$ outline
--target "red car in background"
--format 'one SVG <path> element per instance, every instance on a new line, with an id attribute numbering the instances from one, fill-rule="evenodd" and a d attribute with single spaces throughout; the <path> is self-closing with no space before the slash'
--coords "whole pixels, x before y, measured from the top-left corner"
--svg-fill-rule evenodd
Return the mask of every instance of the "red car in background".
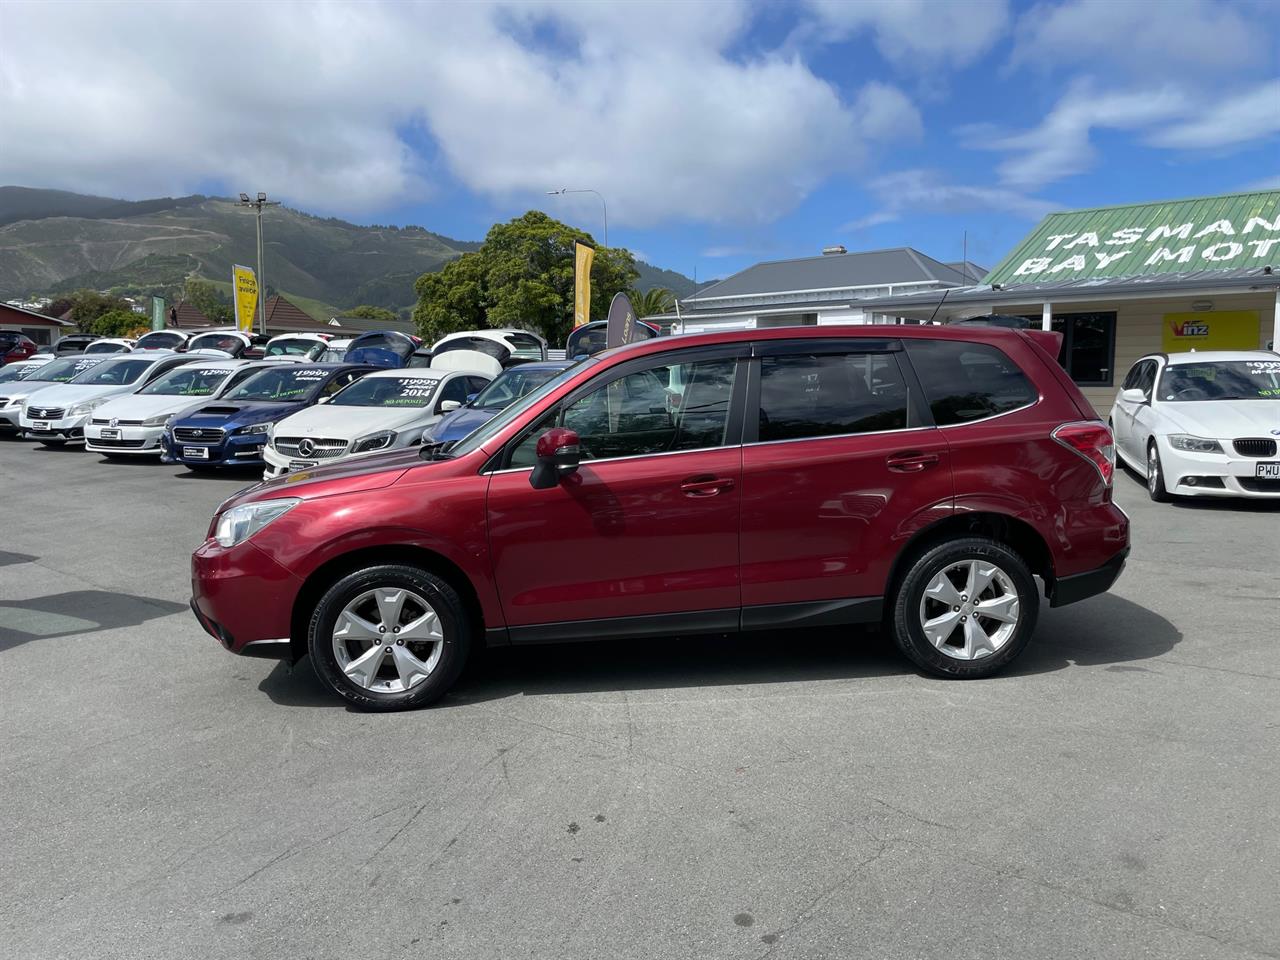
<path id="1" fill-rule="evenodd" d="M 647 340 L 610 350 L 572 366 L 456 443 L 302 472 L 243 491 L 220 506 L 193 560 L 193 609 L 202 627 L 232 652 L 297 659 L 307 653 L 330 689 L 363 709 L 390 710 L 429 704 L 449 690 L 473 644 L 510 644 L 881 623 L 911 662 L 935 677 L 991 676 L 1017 657 L 1034 632 L 1039 606 L 1038 576 L 1052 606 L 1071 603 L 1107 590 L 1120 574 L 1129 550 L 1129 519 L 1112 501 L 1113 436 L 1056 361 L 1056 334 L 985 327 L 848 326 L 787 328 Z"/>
<path id="2" fill-rule="evenodd" d="M 0 331 L 0 366 L 10 363 L 28 359 L 38 351 L 38 346 L 34 341 L 22 334 L 13 332 Z"/>

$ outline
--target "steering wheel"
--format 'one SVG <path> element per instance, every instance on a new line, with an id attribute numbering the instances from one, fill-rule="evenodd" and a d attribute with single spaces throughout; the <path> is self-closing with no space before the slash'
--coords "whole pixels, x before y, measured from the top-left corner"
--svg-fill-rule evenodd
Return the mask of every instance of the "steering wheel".
<path id="1" fill-rule="evenodd" d="M 1188 401 L 1201 400 L 1208 399 L 1208 393 L 1198 386 L 1190 385 L 1182 387 L 1175 391 L 1175 396 L 1177 400 Z"/>

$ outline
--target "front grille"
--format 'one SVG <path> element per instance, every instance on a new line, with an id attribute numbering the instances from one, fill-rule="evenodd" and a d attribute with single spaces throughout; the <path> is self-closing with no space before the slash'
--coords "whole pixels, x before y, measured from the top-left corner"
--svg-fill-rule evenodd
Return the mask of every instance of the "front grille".
<path id="1" fill-rule="evenodd" d="M 1244 489 L 1253 492 L 1257 492 L 1280 493 L 1280 479 L 1272 479 L 1240 477 L 1236 479 Z"/>
<path id="2" fill-rule="evenodd" d="M 207 444 L 221 442 L 225 431 L 219 428 L 175 428 L 174 433 L 174 438 L 177 442 L 186 443 L 198 443 Z"/>
<path id="3" fill-rule="evenodd" d="M 294 458 L 322 460 L 340 456 L 347 448 L 347 441 L 338 439 L 322 438 L 278 437 L 272 442 L 275 450 L 285 456 Z M 301 445 L 308 440 L 313 446 L 310 452 L 302 452 Z"/>
<path id="4" fill-rule="evenodd" d="M 1242 438 L 1234 441 L 1233 445 L 1236 453 L 1244 457 L 1264 458 L 1276 456 L 1277 450 L 1277 444 L 1275 440 L 1268 438 Z"/>
<path id="5" fill-rule="evenodd" d="M 142 448 L 146 440 L 140 439 L 115 439 L 97 438 L 88 440 L 89 444 L 94 447 L 127 448 Z"/>
<path id="6" fill-rule="evenodd" d="M 64 414 L 64 408 L 58 408 L 36 407 L 28 405 L 26 412 L 28 417 L 32 419 L 47 420 L 61 419 Z"/>
<path id="7" fill-rule="evenodd" d="M 144 421 L 138 420 L 115 419 L 115 426 L 141 426 Z M 93 418 L 91 422 L 95 425 L 106 426 L 111 425 L 111 420 L 107 419 Z"/>
<path id="8" fill-rule="evenodd" d="M 4 407 L 8 402 L 9 397 L 0 396 L 0 408 Z"/>

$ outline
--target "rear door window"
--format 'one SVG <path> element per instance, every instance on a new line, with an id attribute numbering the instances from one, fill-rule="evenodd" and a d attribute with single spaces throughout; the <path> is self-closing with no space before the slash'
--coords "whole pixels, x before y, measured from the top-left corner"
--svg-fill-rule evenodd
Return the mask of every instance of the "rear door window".
<path id="1" fill-rule="evenodd" d="M 762 357 L 758 440 L 763 442 L 856 434 L 903 429 L 909 425 L 909 406 L 907 386 L 895 355 L 887 353 L 821 353 Z"/>
<path id="2" fill-rule="evenodd" d="M 1002 414 L 1033 403 L 1038 399 L 1038 391 L 1015 363 L 1001 349 L 985 344 L 943 340 L 906 339 L 906 348 L 937 425 L 944 426 L 968 422 Z"/>

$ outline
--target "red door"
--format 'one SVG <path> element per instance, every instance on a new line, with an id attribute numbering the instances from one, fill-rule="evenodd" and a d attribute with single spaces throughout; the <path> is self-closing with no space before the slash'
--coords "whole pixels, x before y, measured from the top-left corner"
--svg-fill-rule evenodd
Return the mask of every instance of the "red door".
<path id="1" fill-rule="evenodd" d="M 711 618 L 680 620 L 671 629 L 733 629 L 740 603 L 738 546 L 742 457 L 738 408 L 742 394 L 739 361 L 721 351 L 680 362 L 681 353 L 622 367 L 579 390 L 511 446 L 489 484 L 488 501 L 490 546 L 495 578 L 510 627 L 713 611 Z M 536 437 L 555 424 L 577 431 L 584 462 L 552 489 L 532 489 L 528 470 Z"/>
<path id="2" fill-rule="evenodd" d="M 758 379 L 747 413 L 747 431 L 756 426 L 755 442 L 744 443 L 741 546 L 744 607 L 878 597 L 883 594 L 890 565 L 912 531 L 952 513 L 952 481 L 947 442 L 935 427 L 913 426 L 924 420 L 910 372 L 899 360 L 896 342 L 846 340 L 832 343 L 827 353 L 814 341 L 762 345 Z"/>

